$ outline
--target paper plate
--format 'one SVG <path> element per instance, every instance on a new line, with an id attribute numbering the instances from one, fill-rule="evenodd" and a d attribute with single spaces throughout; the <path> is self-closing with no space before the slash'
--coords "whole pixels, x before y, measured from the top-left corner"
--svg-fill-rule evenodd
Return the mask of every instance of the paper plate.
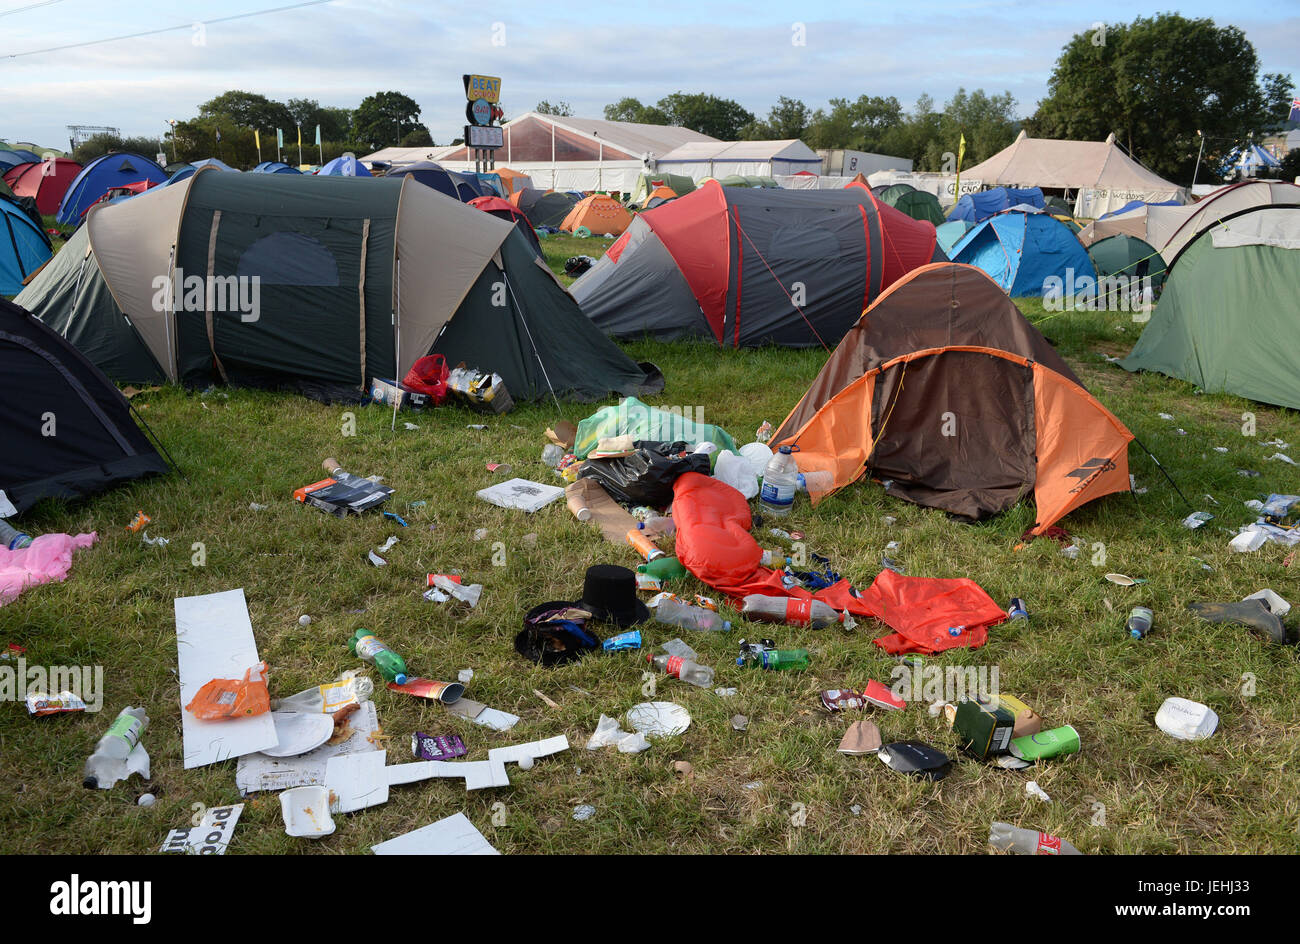
<path id="1" fill-rule="evenodd" d="M 274 711 L 271 714 L 278 740 L 278 746 L 264 749 L 262 753 L 272 757 L 286 757 L 299 755 L 322 745 L 332 737 L 334 730 L 333 716 L 320 712 L 306 712 Z"/>
<path id="2" fill-rule="evenodd" d="M 1115 584 L 1122 586 L 1133 586 L 1147 583 L 1147 579 L 1137 579 L 1118 573 L 1109 573 L 1105 575 L 1105 579 Z"/>
<path id="3" fill-rule="evenodd" d="M 687 710 L 681 706 L 670 702 L 648 702 L 633 706 L 627 713 L 626 718 L 629 725 L 635 730 L 648 737 L 673 736 L 683 733 L 691 725 L 691 718 Z"/>
<path id="4" fill-rule="evenodd" d="M 298 787 L 286 790 L 279 795 L 286 834 L 296 837 L 317 838 L 332 834 L 336 828 L 329 809 L 329 788 L 319 785 Z"/>

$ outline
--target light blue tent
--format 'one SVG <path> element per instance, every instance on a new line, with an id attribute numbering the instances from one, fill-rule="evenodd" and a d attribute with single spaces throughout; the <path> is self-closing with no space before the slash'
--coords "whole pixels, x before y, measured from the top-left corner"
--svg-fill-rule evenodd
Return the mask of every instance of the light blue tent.
<path id="1" fill-rule="evenodd" d="M 1271 154 L 1256 144 L 1252 143 L 1235 149 L 1225 157 L 1220 167 L 1220 173 L 1226 178 L 1236 170 L 1240 170 L 1242 178 L 1256 176 L 1260 170 L 1275 169 L 1281 167 L 1281 162 Z"/>
<path id="2" fill-rule="evenodd" d="M 1050 277 L 1057 277 L 1066 285 L 1078 285 L 1083 278 L 1096 279 L 1095 269 L 1084 247 L 1065 225 L 1047 214 L 1011 211 L 997 215 L 977 225 L 953 246 L 949 254 L 952 261 L 976 266 L 985 272 L 1012 297 L 1041 297 L 1045 291 L 1045 282 Z"/>
<path id="3" fill-rule="evenodd" d="M 359 161 L 354 157 L 338 157 L 326 163 L 316 172 L 318 176 L 339 176 L 362 177 L 372 177 L 371 172 Z"/>
<path id="4" fill-rule="evenodd" d="M 276 161 L 265 161 L 256 165 L 250 173 L 290 174 L 301 174 L 301 171 L 296 168 L 284 163 Z"/>
<path id="5" fill-rule="evenodd" d="M 206 166 L 211 166 L 219 170 L 234 172 L 238 172 L 237 169 L 231 167 L 219 159 L 211 158 L 195 161 L 175 171 L 167 182 L 167 186 L 190 177 L 200 168 Z"/>
<path id="6" fill-rule="evenodd" d="M 6 199 L 0 198 L 0 295 L 9 296 L 15 295 L 22 290 L 24 279 L 47 262 L 53 254 L 51 245 L 47 236 L 18 205 Z"/>
<path id="7" fill-rule="evenodd" d="M 936 226 L 938 244 L 943 251 L 951 257 L 952 247 L 976 224 L 965 220 L 951 220 Z"/>
<path id="8" fill-rule="evenodd" d="M 989 190 L 962 196 L 947 217 L 948 220 L 964 220 L 975 223 L 981 222 L 1005 210 L 1018 205 L 1026 205 L 1041 209 L 1045 207 L 1044 196 L 1040 188 L 1029 188 L 1025 189 L 1004 187 L 999 187 Z"/>
<path id="9" fill-rule="evenodd" d="M 162 167 L 149 158 L 130 152 L 115 152 L 101 156 L 85 165 L 66 191 L 56 216 L 57 221 L 64 224 L 77 224 L 84 212 L 101 198 L 111 189 L 146 180 L 159 184 L 165 183 L 169 177 Z"/>

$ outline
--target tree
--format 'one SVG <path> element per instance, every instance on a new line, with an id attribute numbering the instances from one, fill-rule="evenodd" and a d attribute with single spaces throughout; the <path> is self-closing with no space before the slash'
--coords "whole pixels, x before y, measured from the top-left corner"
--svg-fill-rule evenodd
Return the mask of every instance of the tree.
<path id="1" fill-rule="evenodd" d="M 73 160 L 83 164 L 112 151 L 128 151 L 153 159 L 159 153 L 160 143 L 159 139 L 142 136 L 125 138 L 111 133 L 100 133 L 92 136 L 77 146 L 70 155 Z"/>
<path id="2" fill-rule="evenodd" d="M 559 117 L 569 117 L 573 115 L 571 107 L 567 102 L 562 101 L 552 104 L 548 100 L 543 100 L 537 104 L 535 111 L 541 114 L 558 116 Z"/>
<path id="3" fill-rule="evenodd" d="M 410 147 L 433 146 L 434 142 L 430 133 L 426 127 L 422 126 L 416 130 L 409 133 L 401 139 L 400 147 Z"/>
<path id="4" fill-rule="evenodd" d="M 603 111 L 606 120 L 646 124 L 665 125 L 670 124 L 668 115 L 654 106 L 645 106 L 637 99 L 630 97 L 625 97 L 617 102 L 606 106 Z"/>
<path id="5" fill-rule="evenodd" d="M 1025 127 L 1032 135 L 1100 141 L 1113 132 L 1128 152 L 1158 174 L 1184 183 L 1191 181 L 1202 131 L 1205 137 L 1205 162 L 1215 163 L 1250 134 L 1268 131 L 1284 119 L 1292 92 L 1291 77 L 1274 74 L 1260 76 L 1257 54 L 1241 30 L 1233 26 L 1218 27 L 1211 19 L 1189 19 L 1177 14 L 1163 14 L 1109 27 L 1099 41 L 1095 30 L 1075 35 L 1064 47 L 1049 81 L 1049 92 Z"/>
<path id="6" fill-rule="evenodd" d="M 305 133 L 310 130 L 314 140 L 315 127 L 319 125 L 323 141 L 349 141 L 352 112 L 347 109 L 321 106 L 318 101 L 309 99 L 290 99 L 286 106 L 295 124 L 303 128 Z"/>
<path id="7" fill-rule="evenodd" d="M 741 137 L 748 140 L 784 140 L 801 138 L 807 129 L 812 116 L 810 110 L 802 101 L 780 96 L 777 104 L 770 109 L 768 117 L 764 120 L 756 120 L 742 130 Z"/>
<path id="8" fill-rule="evenodd" d="M 808 132 L 809 142 L 813 148 L 851 149 L 872 152 L 879 152 L 884 136 L 903 121 L 902 107 L 896 98 L 861 95 L 854 102 L 844 98 L 830 99 L 829 110 L 819 109 L 811 116 Z"/>
<path id="9" fill-rule="evenodd" d="M 288 129 L 294 125 L 294 117 L 284 104 L 271 100 L 261 94 L 232 90 L 223 93 L 199 106 L 199 118 L 224 119 L 232 125 L 265 132 L 280 128 Z"/>
<path id="10" fill-rule="evenodd" d="M 419 122 L 420 108 L 416 102 L 402 93 L 393 91 L 375 93 L 363 100 L 353 114 L 353 139 L 372 148 L 396 145 L 407 135 L 423 127 Z"/>
<path id="11" fill-rule="evenodd" d="M 734 101 L 703 93 L 688 94 L 679 91 L 660 100 L 656 106 L 668 119 L 667 124 L 688 128 L 721 140 L 730 141 L 739 139 L 742 129 L 754 122 L 754 115 Z"/>

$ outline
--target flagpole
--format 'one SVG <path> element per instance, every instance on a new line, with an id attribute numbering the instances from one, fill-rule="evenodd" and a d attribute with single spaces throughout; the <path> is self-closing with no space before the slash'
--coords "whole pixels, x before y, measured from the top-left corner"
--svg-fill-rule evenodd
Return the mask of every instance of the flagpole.
<path id="1" fill-rule="evenodd" d="M 301 165 L 303 162 L 302 156 L 301 133 L 301 125 L 297 126 L 298 136 L 299 164 Z"/>

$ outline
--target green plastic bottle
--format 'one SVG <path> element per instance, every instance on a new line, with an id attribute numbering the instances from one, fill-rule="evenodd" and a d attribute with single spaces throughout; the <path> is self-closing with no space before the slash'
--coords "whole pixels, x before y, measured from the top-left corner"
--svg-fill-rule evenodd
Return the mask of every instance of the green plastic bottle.
<path id="1" fill-rule="evenodd" d="M 765 670 L 774 671 L 805 669 L 810 665 L 809 653 L 804 649 L 788 650 L 765 649 L 760 652 L 751 652 L 737 658 L 737 665 L 744 667 L 758 667 Z"/>
<path id="2" fill-rule="evenodd" d="M 686 569 L 675 556 L 664 556 L 644 564 L 637 565 L 637 572 L 651 576 L 661 580 L 678 579 L 685 577 L 688 573 Z"/>
<path id="3" fill-rule="evenodd" d="M 368 630 L 362 628 L 357 630 L 349 641 L 349 649 L 358 657 L 376 667 L 386 681 L 401 685 L 408 681 L 408 670 L 402 657 L 388 647 Z"/>

